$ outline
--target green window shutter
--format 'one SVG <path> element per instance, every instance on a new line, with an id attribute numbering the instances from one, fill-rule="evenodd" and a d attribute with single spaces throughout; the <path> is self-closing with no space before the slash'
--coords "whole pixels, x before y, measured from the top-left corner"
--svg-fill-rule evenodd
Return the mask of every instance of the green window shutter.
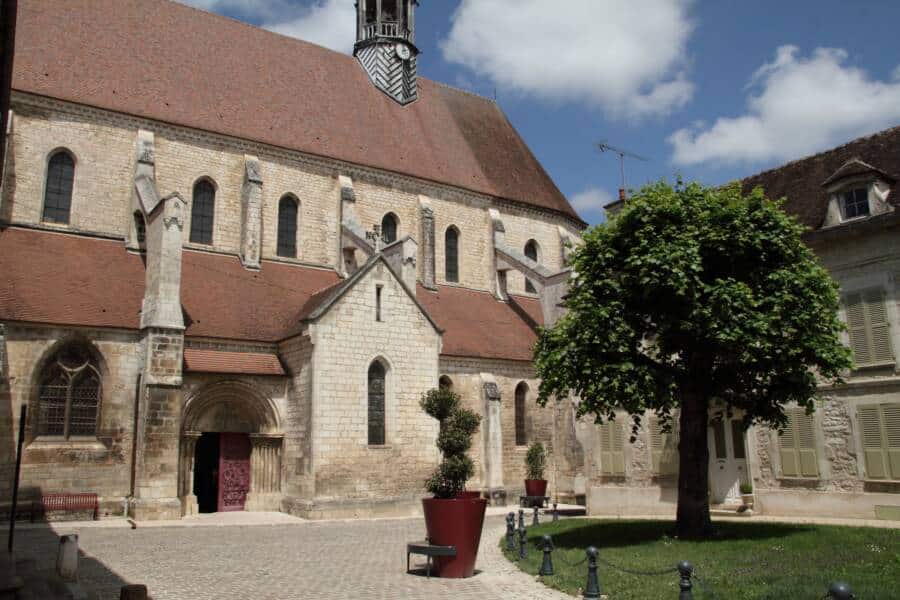
<path id="1" fill-rule="evenodd" d="M 868 345 L 865 322 L 865 308 L 862 293 L 848 294 L 845 298 L 845 307 L 850 344 L 854 359 L 855 364 L 859 366 L 867 364 L 871 362 L 870 354 L 868 350 Z"/>
<path id="2" fill-rule="evenodd" d="M 871 479 L 887 479 L 885 446 L 882 438 L 881 413 L 878 405 L 865 405 L 859 407 L 857 413 L 862 441 L 866 471 L 866 478 Z"/>
<path id="3" fill-rule="evenodd" d="M 796 409 L 793 414 L 796 425 L 795 430 L 796 434 L 797 450 L 799 457 L 800 474 L 804 477 L 819 477 L 818 467 L 815 440 L 815 432 L 814 419 L 812 415 L 808 415 L 804 409 Z"/>
<path id="4" fill-rule="evenodd" d="M 612 454 L 613 474 L 621 476 L 625 474 L 624 445 L 624 431 L 622 426 L 617 422 L 610 424 L 612 431 L 611 439 L 612 441 Z"/>
<path id="5" fill-rule="evenodd" d="M 900 404 L 882 404 L 882 410 L 883 424 L 887 449 L 887 460 L 890 470 L 890 478 L 896 480 L 900 480 Z"/>
<path id="6" fill-rule="evenodd" d="M 664 444 L 661 420 L 657 417 L 650 417 L 650 444 L 652 472 L 658 475 L 662 474 L 662 463 Z"/>
<path id="7" fill-rule="evenodd" d="M 779 438 L 782 473 L 783 477 L 799 477 L 801 472 L 800 469 L 800 458 L 797 449 L 797 432 L 796 421 L 793 417 L 793 410 L 786 411 L 788 418 L 787 423 Z"/>
<path id="8" fill-rule="evenodd" d="M 606 422 L 600 428 L 600 470 L 603 475 L 610 475 L 613 473 L 612 468 L 613 461 L 612 456 L 612 431 L 610 427 L 613 423 Z"/>
<path id="9" fill-rule="evenodd" d="M 876 289 L 865 292 L 865 300 L 869 333 L 871 359 L 874 364 L 891 363 L 893 359 L 885 298 L 882 290 Z"/>

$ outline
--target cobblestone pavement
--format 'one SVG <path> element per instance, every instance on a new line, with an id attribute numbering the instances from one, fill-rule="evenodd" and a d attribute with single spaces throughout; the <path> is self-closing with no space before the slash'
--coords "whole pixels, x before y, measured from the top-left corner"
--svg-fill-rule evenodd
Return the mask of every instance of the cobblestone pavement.
<path id="1" fill-rule="evenodd" d="M 445 580 L 405 574 L 405 542 L 424 538 L 424 522 L 420 519 L 319 522 L 253 526 L 178 528 L 86 528 L 79 530 L 79 545 L 84 554 L 80 564 L 80 577 L 85 586 L 96 591 L 100 600 L 117 600 L 119 588 L 125 583 L 146 583 L 154 600 L 237 599 L 269 600 L 306 599 L 450 599 L 458 600 L 525 599 L 562 599 L 571 598 L 546 589 L 532 577 L 520 572 L 502 556 L 497 545 L 504 528 L 502 517 L 486 518 L 476 577 L 464 580 Z M 33 558 L 52 567 L 59 538 L 49 529 L 20 531 L 17 535 L 16 558 Z M 425 564 L 413 557 L 413 567 Z"/>

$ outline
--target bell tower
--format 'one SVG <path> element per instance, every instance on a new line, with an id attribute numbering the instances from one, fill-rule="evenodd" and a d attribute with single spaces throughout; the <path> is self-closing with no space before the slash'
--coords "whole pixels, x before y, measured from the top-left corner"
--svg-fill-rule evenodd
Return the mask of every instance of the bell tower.
<path id="1" fill-rule="evenodd" d="M 416 63 L 419 51 L 414 42 L 415 23 L 414 16 L 418 0 L 357 0 L 357 39 L 353 52 L 375 86 L 399 103 L 405 105 L 417 99 Z"/>

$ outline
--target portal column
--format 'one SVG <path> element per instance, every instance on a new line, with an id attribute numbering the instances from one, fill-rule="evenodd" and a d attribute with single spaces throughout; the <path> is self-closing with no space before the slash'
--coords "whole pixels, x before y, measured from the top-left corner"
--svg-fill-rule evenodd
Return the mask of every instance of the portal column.
<path id="1" fill-rule="evenodd" d="M 180 467 L 179 494 L 182 504 L 182 511 L 184 516 L 190 516 L 198 513 L 198 501 L 193 489 L 196 447 L 197 440 L 203 435 L 199 432 L 188 431 L 183 433 L 181 439 Z"/>
<path id="2" fill-rule="evenodd" d="M 501 422 L 502 413 L 501 408 L 501 395 L 499 387 L 494 377 L 487 373 L 481 373 L 484 414 L 483 424 L 484 440 L 484 451 L 485 485 L 488 490 L 492 505 L 506 506 L 506 491 L 503 478 L 503 448 Z"/>
<path id="3" fill-rule="evenodd" d="M 281 497 L 281 453 L 283 438 L 283 434 L 250 434 L 251 448 L 251 486 L 244 508 L 249 511 L 276 511 L 280 509 Z"/>

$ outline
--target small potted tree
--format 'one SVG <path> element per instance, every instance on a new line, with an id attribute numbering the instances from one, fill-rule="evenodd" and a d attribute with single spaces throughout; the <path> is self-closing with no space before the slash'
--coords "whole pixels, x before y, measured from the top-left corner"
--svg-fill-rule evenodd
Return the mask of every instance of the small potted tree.
<path id="1" fill-rule="evenodd" d="M 547 482 L 544 478 L 544 473 L 546 466 L 546 452 L 542 442 L 533 442 L 529 448 L 525 457 L 526 473 L 525 486 L 526 496 L 535 497 L 544 497 L 546 494 Z"/>
<path id="2" fill-rule="evenodd" d="M 431 544 L 456 547 L 456 557 L 436 557 L 434 561 L 435 570 L 441 577 L 452 578 L 472 577 L 474 570 L 487 503 L 487 499 L 466 497 L 462 494 L 466 482 L 474 473 L 474 462 L 465 454 L 471 447 L 471 438 L 478 430 L 481 417 L 470 410 L 460 408 L 460 397 L 449 389 L 432 389 L 422 397 L 421 404 L 424 411 L 441 423 L 436 445 L 442 454 L 442 461 L 434 473 L 426 482 L 426 489 L 434 496 L 422 500 L 428 538 Z"/>

